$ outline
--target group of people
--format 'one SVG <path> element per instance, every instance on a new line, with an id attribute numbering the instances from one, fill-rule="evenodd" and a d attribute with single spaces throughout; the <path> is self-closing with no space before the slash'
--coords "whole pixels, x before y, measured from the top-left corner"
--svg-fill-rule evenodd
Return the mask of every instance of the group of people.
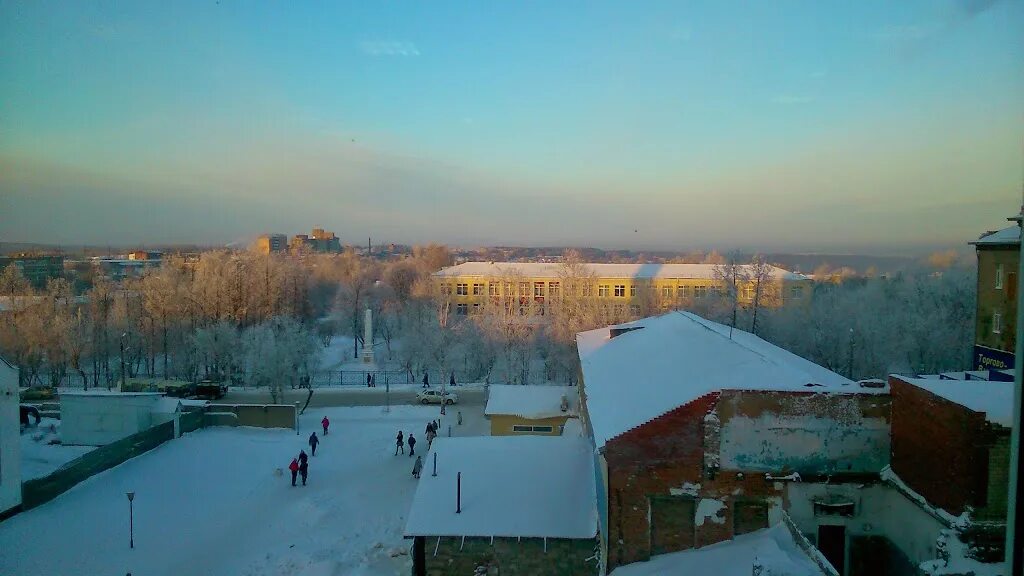
<path id="1" fill-rule="evenodd" d="M 307 484 L 309 455 L 302 449 L 296 458 L 292 460 L 288 467 L 291 474 L 291 485 L 296 486 L 297 477 L 301 475 L 301 482 L 304 487 Z M 315 456 L 320 440 L 315 431 L 309 437 L 308 442 L 312 456 Z M 328 435 L 329 431 L 330 421 L 326 415 L 321 421 L 324 436 Z"/>
<path id="2" fill-rule="evenodd" d="M 403 431 L 399 431 L 396 437 L 396 445 L 395 456 L 400 453 L 405 454 L 404 446 L 407 444 L 409 448 L 409 457 L 415 456 L 414 448 L 415 449 L 416 440 L 411 432 L 406 439 Z M 431 448 L 433 439 L 436 438 L 439 423 L 436 419 L 427 423 L 425 433 L 428 443 L 428 450 Z M 413 477 L 418 479 L 422 470 L 423 465 L 421 456 L 416 456 L 416 460 L 412 472 Z"/>
<path id="3" fill-rule="evenodd" d="M 430 388 L 429 376 L 427 372 L 424 372 L 422 383 L 422 388 L 427 389 L 425 388 Z M 449 386 L 458 386 L 453 371 L 450 375 Z"/>

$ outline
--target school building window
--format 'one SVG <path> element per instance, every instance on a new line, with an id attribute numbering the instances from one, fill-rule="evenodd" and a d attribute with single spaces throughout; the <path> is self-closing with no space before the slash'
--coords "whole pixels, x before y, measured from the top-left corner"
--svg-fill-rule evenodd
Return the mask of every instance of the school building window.
<path id="1" fill-rule="evenodd" d="M 592 295 L 593 289 L 592 285 L 588 284 L 583 284 L 582 287 L 582 296 L 587 297 L 591 297 Z"/>
<path id="2" fill-rule="evenodd" d="M 458 283 L 456 287 L 456 295 L 468 295 L 468 283 Z"/>
<path id="3" fill-rule="evenodd" d="M 478 303 L 473 303 L 472 306 L 472 313 L 476 314 L 477 313 L 479 312 L 480 308 L 480 304 Z"/>
<path id="4" fill-rule="evenodd" d="M 631 297 L 635 297 L 636 295 L 636 285 L 630 285 L 630 295 Z"/>
<path id="5" fill-rule="evenodd" d="M 488 284 L 489 296 L 498 296 L 499 294 L 499 284 L 493 283 Z"/>
<path id="6" fill-rule="evenodd" d="M 625 297 L 625 285 L 615 285 L 614 288 L 614 293 L 615 297 Z"/>
<path id="7" fill-rule="evenodd" d="M 456 314 L 462 316 L 463 316 L 467 315 L 468 311 L 468 309 L 467 304 L 461 303 L 456 305 Z"/>
<path id="8" fill-rule="evenodd" d="M 530 292 L 530 285 L 527 281 L 519 284 L 519 296 L 528 296 Z"/>
<path id="9" fill-rule="evenodd" d="M 450 295 L 452 291 L 452 287 L 450 283 L 445 283 L 441 284 L 441 293 L 446 295 Z"/>
<path id="10" fill-rule="evenodd" d="M 992 321 L 992 332 L 995 334 L 1000 334 L 1002 329 L 1002 320 L 1000 312 L 996 311 L 997 312 L 993 312 Z"/>
<path id="11" fill-rule="evenodd" d="M 475 283 L 473 285 L 473 295 L 482 295 L 483 293 L 484 285 Z"/>
<path id="12" fill-rule="evenodd" d="M 708 286 L 693 286 L 694 290 L 693 290 L 695 298 L 702 298 L 706 297 Z"/>
<path id="13" fill-rule="evenodd" d="M 541 426 L 519 425 L 513 425 L 513 432 L 523 432 L 527 433 L 534 432 L 538 432 L 549 433 L 553 431 L 553 426 Z"/>
<path id="14" fill-rule="evenodd" d="M 560 282 L 548 282 L 548 294 L 553 297 L 559 296 L 560 291 Z"/>
<path id="15" fill-rule="evenodd" d="M 995 289 L 1000 290 L 1003 288 L 1003 264 L 996 264 L 995 273 Z"/>
<path id="16" fill-rule="evenodd" d="M 598 289 L 598 293 L 599 297 L 608 297 L 609 295 L 609 286 L 607 285 L 599 285 Z"/>
<path id="17" fill-rule="evenodd" d="M 545 286 L 544 282 L 534 282 L 534 291 L 533 293 L 535 297 L 541 297 L 545 295 Z"/>
<path id="18" fill-rule="evenodd" d="M 742 290 L 743 298 L 750 300 L 754 299 L 754 294 L 755 290 L 753 285 L 745 285 Z"/>
<path id="19" fill-rule="evenodd" d="M 672 296 L 672 287 L 670 286 L 663 286 L 661 289 L 661 293 L 663 298 L 671 298 Z"/>
<path id="20" fill-rule="evenodd" d="M 633 304 L 631 305 L 630 306 L 630 310 L 631 314 L 635 316 L 639 316 L 641 312 L 641 309 L 639 305 Z"/>
<path id="21" fill-rule="evenodd" d="M 683 285 L 678 287 L 678 295 L 683 298 L 690 298 L 690 286 Z"/>
<path id="22" fill-rule="evenodd" d="M 801 299 L 803 295 L 803 286 L 791 286 L 790 289 L 790 299 Z"/>

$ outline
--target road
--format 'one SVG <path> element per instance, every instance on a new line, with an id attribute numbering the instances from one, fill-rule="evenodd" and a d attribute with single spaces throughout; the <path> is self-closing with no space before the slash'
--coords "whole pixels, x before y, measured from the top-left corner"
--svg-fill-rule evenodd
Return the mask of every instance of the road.
<path id="1" fill-rule="evenodd" d="M 353 406 L 366 406 L 385 405 L 388 401 L 388 395 L 384 387 L 368 388 L 360 386 L 314 388 L 313 396 L 310 402 L 310 407 Z M 271 402 L 269 392 L 265 389 L 232 389 L 221 399 L 214 402 L 220 404 L 262 404 Z M 484 405 L 486 398 L 486 390 L 481 386 L 460 386 L 450 390 L 458 395 L 460 405 Z M 394 405 L 405 404 L 416 404 L 416 395 L 421 389 L 418 385 L 393 387 L 390 392 L 390 403 Z M 299 403 L 304 406 L 308 394 L 307 390 L 289 390 L 285 391 L 284 398 L 281 403 Z"/>

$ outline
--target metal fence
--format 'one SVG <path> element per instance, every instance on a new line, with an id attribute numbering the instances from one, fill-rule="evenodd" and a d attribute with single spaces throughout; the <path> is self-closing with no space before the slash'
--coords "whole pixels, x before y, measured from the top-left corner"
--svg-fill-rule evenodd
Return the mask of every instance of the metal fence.
<path id="1" fill-rule="evenodd" d="M 311 386 L 315 388 L 337 386 L 367 386 L 368 377 L 372 377 L 374 384 L 379 387 L 388 384 L 410 384 L 414 383 L 413 375 L 409 372 L 404 370 L 392 370 L 358 371 L 348 370 L 350 371 L 331 371 L 318 373 L 311 377 Z"/>

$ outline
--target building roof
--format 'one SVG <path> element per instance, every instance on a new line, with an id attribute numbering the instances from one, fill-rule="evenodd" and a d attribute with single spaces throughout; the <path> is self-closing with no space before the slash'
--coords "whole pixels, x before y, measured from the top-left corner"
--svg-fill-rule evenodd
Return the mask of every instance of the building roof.
<path id="1" fill-rule="evenodd" d="M 1020 233 L 1021 229 L 1017 224 L 994 232 L 990 232 L 983 235 L 976 241 L 969 242 L 969 244 L 980 246 L 1007 245 L 1020 245 Z"/>
<path id="2" fill-rule="evenodd" d="M 432 476 L 433 453 L 424 454 L 424 466 L 412 503 L 405 529 L 405 536 L 475 536 L 571 538 L 576 539 L 593 538 L 597 531 L 592 449 L 586 439 L 577 437 L 508 436 L 435 438 L 431 452 L 438 454 L 437 477 Z M 456 513 L 456 494 L 457 472 L 462 472 L 461 513 Z"/>
<path id="3" fill-rule="evenodd" d="M 561 410 L 562 401 L 564 397 L 567 403 L 576 389 L 564 386 L 522 385 L 491 385 L 488 389 L 488 398 L 484 413 L 488 416 L 495 415 L 511 415 L 529 419 L 540 419 L 561 416 L 571 416 L 575 413 L 571 408 L 565 412 Z"/>
<path id="4" fill-rule="evenodd" d="M 998 381 L 943 379 L 932 377 L 912 377 L 892 375 L 897 379 L 928 391 L 940 397 L 974 411 L 985 413 L 987 421 L 1007 427 L 1013 427 L 1014 381 Z"/>
<path id="5" fill-rule="evenodd" d="M 614 327 L 597 329 L 577 334 L 578 350 L 582 368 L 585 400 L 596 444 L 600 448 L 609 440 L 635 427 L 711 392 L 723 390 L 776 390 L 813 392 L 886 393 L 885 389 L 859 387 L 848 379 L 739 329 L 734 330 L 731 339 L 729 326 L 709 321 L 689 312 L 676 311 Z M 633 329 L 610 339 L 610 328 Z"/>
<path id="6" fill-rule="evenodd" d="M 599 278 L 674 279 L 703 279 L 712 280 L 716 278 L 715 272 L 719 265 L 707 264 L 624 264 L 584 263 L 588 272 Z M 527 278 L 546 278 L 557 279 L 565 276 L 565 266 L 560 263 L 483 262 L 468 262 L 444 268 L 433 274 L 438 277 L 460 277 L 464 276 L 497 277 L 513 275 L 520 275 Z M 809 280 L 809 277 L 772 266 L 770 269 L 772 278 L 779 280 Z"/>

